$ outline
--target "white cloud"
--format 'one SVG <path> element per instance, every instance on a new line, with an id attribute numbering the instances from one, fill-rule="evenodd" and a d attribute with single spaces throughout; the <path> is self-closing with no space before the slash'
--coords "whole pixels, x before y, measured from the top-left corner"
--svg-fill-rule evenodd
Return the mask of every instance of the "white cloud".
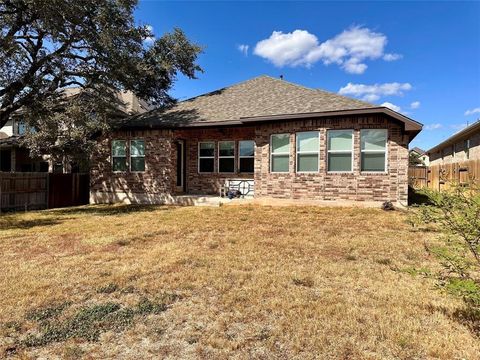
<path id="1" fill-rule="evenodd" d="M 467 110 L 465 113 L 465 116 L 474 115 L 472 114 L 480 113 L 480 107 L 478 107 L 476 108 Z"/>
<path id="2" fill-rule="evenodd" d="M 244 56 L 248 56 L 249 47 L 250 46 L 245 44 L 241 44 L 237 46 L 237 48 Z"/>
<path id="3" fill-rule="evenodd" d="M 415 101 L 411 103 L 410 106 L 411 109 L 417 109 L 419 108 L 421 104 L 420 101 Z"/>
<path id="4" fill-rule="evenodd" d="M 149 31 L 151 34 L 151 36 L 147 36 L 143 41 L 146 43 L 151 44 L 155 41 L 155 38 L 153 30 L 153 26 L 149 25 L 146 25 L 145 27 L 147 31 Z"/>
<path id="5" fill-rule="evenodd" d="M 397 112 L 400 112 L 401 111 L 401 107 L 396 105 L 389 102 L 385 102 L 380 105 L 391 109 Z"/>
<path id="6" fill-rule="evenodd" d="M 332 38 L 320 43 L 317 37 L 305 30 L 298 30 L 288 33 L 284 33 L 280 31 L 274 31 L 269 38 L 259 41 L 254 48 L 254 54 L 266 59 L 278 67 L 289 66 L 304 66 L 309 67 L 321 60 L 325 65 L 336 64 L 343 68 L 347 73 L 361 74 L 368 68 L 364 61 L 378 59 L 383 57 L 388 61 L 399 58 L 399 54 L 385 54 L 384 50 L 387 43 L 387 37 L 383 34 L 374 32 L 367 28 L 356 26 L 346 30 Z"/>
<path id="7" fill-rule="evenodd" d="M 386 53 L 388 54 L 384 54 L 383 59 L 384 60 L 389 62 L 398 60 L 402 58 L 403 56 L 401 54 L 391 53 Z"/>
<path id="8" fill-rule="evenodd" d="M 443 125 L 439 123 L 435 123 L 433 124 L 429 124 L 424 126 L 424 130 L 434 130 L 438 129 L 443 128 Z"/>
<path id="9" fill-rule="evenodd" d="M 391 83 L 376 84 L 370 85 L 349 83 L 343 87 L 339 89 L 339 94 L 344 95 L 348 95 L 358 97 L 363 100 L 372 102 L 377 100 L 384 96 L 402 96 L 404 92 L 412 89 L 412 85 L 408 83 L 402 83 L 395 82 Z"/>

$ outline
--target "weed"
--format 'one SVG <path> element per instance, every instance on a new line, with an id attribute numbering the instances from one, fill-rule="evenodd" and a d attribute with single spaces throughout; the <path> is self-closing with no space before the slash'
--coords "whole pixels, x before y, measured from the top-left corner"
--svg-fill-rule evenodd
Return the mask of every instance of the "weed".
<path id="1" fill-rule="evenodd" d="M 119 288 L 117 284 L 113 283 L 110 283 L 106 285 L 98 288 L 97 291 L 97 293 L 102 293 L 109 294 L 114 292 L 118 290 Z"/>
<path id="2" fill-rule="evenodd" d="M 296 277 L 292 279 L 293 284 L 297 286 L 312 287 L 314 286 L 314 282 L 312 278 L 309 277 L 301 278 Z"/>
<path id="3" fill-rule="evenodd" d="M 28 312 L 25 317 L 27 320 L 38 321 L 43 321 L 59 315 L 68 307 L 72 304 L 69 301 L 57 304 L 32 310 Z"/>

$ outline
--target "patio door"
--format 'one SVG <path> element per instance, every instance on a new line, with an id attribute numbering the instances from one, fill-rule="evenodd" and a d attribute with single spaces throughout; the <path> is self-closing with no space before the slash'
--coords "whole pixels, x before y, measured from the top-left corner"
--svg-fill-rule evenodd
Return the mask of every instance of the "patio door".
<path id="1" fill-rule="evenodd" d="M 176 167 L 176 188 L 177 192 L 184 193 L 186 190 L 185 178 L 186 170 L 185 165 L 186 161 L 185 146 L 185 140 L 178 140 L 176 144 L 176 152 L 177 156 Z"/>

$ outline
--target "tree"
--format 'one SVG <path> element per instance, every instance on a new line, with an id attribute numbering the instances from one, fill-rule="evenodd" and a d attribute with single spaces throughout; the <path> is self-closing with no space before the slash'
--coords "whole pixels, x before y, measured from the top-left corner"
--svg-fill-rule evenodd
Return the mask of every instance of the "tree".
<path id="1" fill-rule="evenodd" d="M 22 118 L 33 131 L 26 134 L 26 141 L 34 152 L 40 152 L 44 146 L 49 150 L 65 145 L 70 146 L 93 133 L 105 128 L 110 113 L 114 111 L 117 102 L 116 91 L 129 90 L 153 105 L 164 106 L 175 101 L 167 94 L 179 73 L 193 79 L 201 68 L 195 63 L 202 48 L 190 42 L 179 28 L 155 40 L 149 26 L 136 25 L 133 14 L 138 0 L 3 0 L 0 4 L 0 129 L 14 115 L 20 112 Z M 66 101 L 63 90 L 76 86 L 82 88 L 82 95 Z M 79 144 L 83 151 L 86 144 Z M 68 137 L 73 134 L 73 143 Z M 72 116 L 80 117 L 72 120 Z"/>
<path id="2" fill-rule="evenodd" d="M 421 156 L 413 152 L 410 152 L 409 155 L 409 165 L 412 166 L 425 165 L 423 161 L 420 157 Z"/>

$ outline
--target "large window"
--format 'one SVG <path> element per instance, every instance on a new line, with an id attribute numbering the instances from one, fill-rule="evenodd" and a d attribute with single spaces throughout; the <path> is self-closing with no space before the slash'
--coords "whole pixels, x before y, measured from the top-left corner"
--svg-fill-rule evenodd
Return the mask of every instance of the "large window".
<path id="1" fill-rule="evenodd" d="M 318 172 L 319 166 L 319 132 L 315 131 L 309 132 L 300 132 L 296 134 L 297 163 L 297 172 Z"/>
<path id="2" fill-rule="evenodd" d="M 254 157 L 255 145 L 254 141 L 248 140 L 244 141 L 239 141 L 239 173 L 254 173 Z"/>
<path id="3" fill-rule="evenodd" d="M 386 172 L 386 160 L 387 138 L 387 129 L 366 129 L 361 131 L 361 171 Z"/>
<path id="4" fill-rule="evenodd" d="M 144 140 L 131 140 L 130 147 L 130 170 L 133 172 L 141 172 L 145 171 L 145 144 Z"/>
<path id="5" fill-rule="evenodd" d="M 215 152 L 215 142 L 200 142 L 199 144 L 198 171 L 201 173 L 209 173 L 214 172 Z"/>
<path id="6" fill-rule="evenodd" d="M 289 134 L 275 134 L 271 136 L 271 172 L 289 172 L 289 166 L 290 144 L 290 138 Z"/>
<path id="7" fill-rule="evenodd" d="M 218 144 L 219 149 L 218 164 L 218 171 L 221 173 L 231 173 L 235 172 L 235 141 L 220 141 Z"/>
<path id="8" fill-rule="evenodd" d="M 113 140 L 112 143 L 112 168 L 114 172 L 119 172 L 128 170 L 127 169 L 126 146 L 126 141 L 124 140 Z"/>
<path id="9" fill-rule="evenodd" d="M 327 133 L 328 142 L 327 151 L 328 153 L 327 164 L 329 172 L 352 172 L 353 154 L 353 130 L 329 130 Z"/>

